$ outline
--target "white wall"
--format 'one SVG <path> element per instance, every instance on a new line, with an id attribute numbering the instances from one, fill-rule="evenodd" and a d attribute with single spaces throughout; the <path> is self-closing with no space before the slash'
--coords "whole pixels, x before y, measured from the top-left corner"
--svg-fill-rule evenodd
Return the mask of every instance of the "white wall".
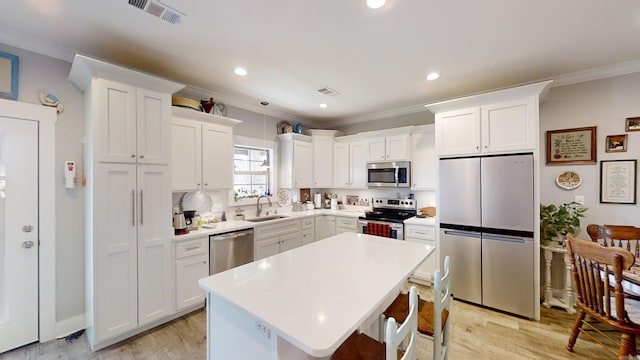
<path id="1" fill-rule="evenodd" d="M 541 202 L 545 204 L 553 203 L 557 204 L 573 201 L 576 195 L 585 196 L 585 205 L 589 210 L 582 222 L 580 235 L 587 238 L 586 225 L 591 223 L 606 224 L 626 224 L 640 226 L 640 209 L 639 205 L 607 204 L 599 204 L 599 194 L 600 174 L 599 161 L 606 160 L 638 159 L 640 155 L 640 132 L 628 132 L 627 152 L 605 153 L 605 139 L 607 135 L 625 134 L 625 118 L 640 116 L 640 103 L 637 98 L 640 93 L 640 73 L 627 75 L 566 86 L 551 89 L 548 95 L 540 105 L 540 133 L 541 165 L 540 178 Z M 598 164 L 582 165 L 544 165 L 546 148 L 546 130 L 597 126 L 597 155 Z M 564 190 L 555 185 L 555 176 L 567 170 L 575 171 L 583 177 L 583 183 L 579 188 L 572 190 Z"/>
<path id="2" fill-rule="evenodd" d="M 19 89 L 18 100 L 22 102 L 40 104 L 38 94 L 41 89 L 58 97 L 64 105 L 65 109 L 58 117 L 56 125 L 56 195 L 56 314 L 56 322 L 84 315 L 84 273 L 83 210 L 84 192 L 82 187 L 72 190 L 65 190 L 63 184 L 63 164 L 65 160 L 75 160 L 81 175 L 83 167 L 82 156 L 83 111 L 82 102 L 82 93 L 67 80 L 70 64 L 66 62 L 30 52 L 0 44 L 0 51 L 19 56 Z"/>

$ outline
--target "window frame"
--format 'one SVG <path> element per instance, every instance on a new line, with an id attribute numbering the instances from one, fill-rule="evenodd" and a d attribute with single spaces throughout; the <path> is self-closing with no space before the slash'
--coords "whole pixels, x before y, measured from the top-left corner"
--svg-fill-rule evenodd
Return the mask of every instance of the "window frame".
<path id="1" fill-rule="evenodd" d="M 235 151 L 236 147 L 240 147 L 261 150 L 269 150 L 269 162 L 270 166 L 269 173 L 269 187 L 270 193 L 269 197 L 273 202 L 275 190 L 277 187 L 276 181 L 277 177 L 276 155 L 277 149 L 277 143 L 278 142 L 240 136 L 233 136 L 233 144 L 234 162 L 235 160 Z M 233 181 L 233 188 L 228 191 L 228 206 L 231 207 L 253 205 L 255 205 L 257 201 L 257 197 L 249 197 L 236 200 L 235 197 L 235 168 L 234 166 Z"/>

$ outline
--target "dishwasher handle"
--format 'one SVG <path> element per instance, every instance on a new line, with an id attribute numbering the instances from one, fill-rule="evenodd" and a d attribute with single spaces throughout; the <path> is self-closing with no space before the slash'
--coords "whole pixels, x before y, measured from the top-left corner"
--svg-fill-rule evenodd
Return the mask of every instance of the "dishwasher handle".
<path id="1" fill-rule="evenodd" d="M 238 231 L 228 233 L 213 235 L 210 236 L 210 240 L 218 241 L 223 240 L 230 240 L 240 238 L 240 237 L 253 236 L 253 230 L 249 229 L 250 230 Z"/>

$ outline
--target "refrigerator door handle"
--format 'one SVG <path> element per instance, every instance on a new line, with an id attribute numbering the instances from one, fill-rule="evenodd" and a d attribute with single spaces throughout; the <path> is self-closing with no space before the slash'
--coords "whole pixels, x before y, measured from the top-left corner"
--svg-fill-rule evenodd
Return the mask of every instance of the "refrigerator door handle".
<path id="1" fill-rule="evenodd" d="M 445 229 L 444 234 L 448 235 L 459 236 L 477 238 L 481 238 L 481 234 L 476 232 L 470 232 L 451 230 L 446 230 Z"/>
<path id="2" fill-rule="evenodd" d="M 497 235 L 483 234 L 483 239 L 500 241 L 507 242 L 523 244 L 527 244 L 527 239 L 523 238 L 518 238 L 501 236 Z"/>

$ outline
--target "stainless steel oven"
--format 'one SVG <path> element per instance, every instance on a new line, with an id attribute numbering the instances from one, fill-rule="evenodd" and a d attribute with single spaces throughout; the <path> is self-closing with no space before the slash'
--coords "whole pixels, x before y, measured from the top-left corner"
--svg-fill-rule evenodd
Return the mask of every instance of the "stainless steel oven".
<path id="1" fill-rule="evenodd" d="M 360 217 L 358 221 L 358 232 L 368 234 L 392 238 L 400 240 L 404 240 L 404 226 L 403 221 L 416 215 L 417 206 L 415 200 L 411 199 L 403 199 L 373 198 L 373 210 L 365 213 L 365 217 Z"/>

